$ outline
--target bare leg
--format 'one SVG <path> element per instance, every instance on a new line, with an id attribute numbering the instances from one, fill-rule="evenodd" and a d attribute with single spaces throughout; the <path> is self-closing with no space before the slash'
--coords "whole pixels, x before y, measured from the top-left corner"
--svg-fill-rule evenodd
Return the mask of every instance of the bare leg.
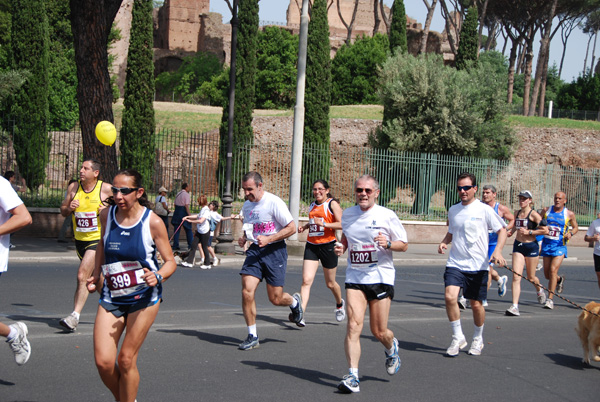
<path id="1" fill-rule="evenodd" d="M 259 278 L 249 275 L 242 275 L 242 304 L 243 312 L 247 327 L 256 324 L 256 310 L 255 295 L 257 287 L 260 282 Z"/>
<path id="2" fill-rule="evenodd" d="M 326 282 L 326 286 L 330 289 L 335 299 L 337 305 L 342 304 L 342 294 L 340 285 L 336 282 L 336 276 L 337 268 L 324 268 L 324 277 Z"/>
<path id="3" fill-rule="evenodd" d="M 393 346 L 394 333 L 388 328 L 389 313 L 391 304 L 391 298 L 388 298 L 380 300 L 373 300 L 368 302 L 370 313 L 370 323 L 371 331 L 376 338 L 384 345 L 386 349 L 391 349 Z"/>
<path id="4" fill-rule="evenodd" d="M 90 277 L 95 265 L 95 250 L 87 250 L 84 255 L 79 267 L 77 275 L 77 285 L 74 300 L 74 312 L 81 313 L 89 294 L 87 287 L 87 279 Z"/>
<path id="5" fill-rule="evenodd" d="M 347 289 L 347 314 L 348 320 L 347 327 L 347 331 L 344 344 L 346 356 L 349 368 L 358 368 L 358 366 L 361 354 L 360 335 L 362 331 L 367 304 L 366 297 L 362 291 L 354 289 Z"/>
<path id="6" fill-rule="evenodd" d="M 314 260 L 304 260 L 303 265 L 302 278 L 303 280 L 300 292 L 302 299 L 302 305 L 304 312 L 306 309 L 310 295 L 310 290 L 315 278 L 318 267 L 319 262 Z"/>
<path id="7" fill-rule="evenodd" d="M 544 257 L 544 273 L 547 280 L 548 278 L 548 287 L 549 291 L 548 298 L 553 300 L 554 293 L 556 289 L 558 278 L 558 271 L 561 265 L 564 258 L 564 255 L 560 256 L 550 257 Z"/>
<path id="8" fill-rule="evenodd" d="M 525 258 L 521 253 L 513 252 L 512 260 L 513 264 L 513 269 L 514 271 L 512 281 L 512 303 L 516 306 L 519 302 L 521 290 L 521 281 L 522 277 L 516 274 L 522 274 L 525 262 Z"/>
<path id="9" fill-rule="evenodd" d="M 445 288 L 445 298 L 446 310 L 449 321 L 452 322 L 460 319 L 460 310 L 457 303 L 458 297 L 459 292 L 461 288 L 460 287 L 451 285 Z"/>

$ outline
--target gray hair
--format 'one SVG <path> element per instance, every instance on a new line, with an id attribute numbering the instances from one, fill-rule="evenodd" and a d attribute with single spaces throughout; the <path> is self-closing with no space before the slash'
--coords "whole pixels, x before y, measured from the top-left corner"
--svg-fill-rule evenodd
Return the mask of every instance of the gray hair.
<path id="1" fill-rule="evenodd" d="M 491 190 L 495 195 L 497 192 L 496 187 L 490 184 L 487 184 L 483 186 L 483 190 Z"/>
<path id="2" fill-rule="evenodd" d="M 242 179 L 242 182 L 246 182 L 252 179 L 256 185 L 263 183 L 263 180 L 261 176 L 258 172 L 252 171 L 245 174 Z"/>
<path id="3" fill-rule="evenodd" d="M 373 186 L 375 190 L 379 190 L 379 183 L 377 179 L 373 176 L 366 174 L 361 176 L 354 182 L 354 186 L 356 189 L 357 182 L 360 180 L 369 180 L 373 182 Z"/>

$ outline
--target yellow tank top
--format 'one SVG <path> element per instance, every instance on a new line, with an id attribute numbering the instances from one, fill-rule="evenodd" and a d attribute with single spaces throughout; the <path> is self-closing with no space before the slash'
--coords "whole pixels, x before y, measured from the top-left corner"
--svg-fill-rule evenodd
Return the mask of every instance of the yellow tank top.
<path id="1" fill-rule="evenodd" d="M 93 190 L 87 194 L 83 189 L 80 182 L 78 182 L 78 189 L 73 200 L 79 200 L 80 206 L 73 211 L 73 220 L 74 236 L 76 240 L 83 241 L 90 241 L 99 240 L 101 235 L 99 215 L 99 209 L 101 201 L 101 195 L 102 181 L 98 180 Z"/>

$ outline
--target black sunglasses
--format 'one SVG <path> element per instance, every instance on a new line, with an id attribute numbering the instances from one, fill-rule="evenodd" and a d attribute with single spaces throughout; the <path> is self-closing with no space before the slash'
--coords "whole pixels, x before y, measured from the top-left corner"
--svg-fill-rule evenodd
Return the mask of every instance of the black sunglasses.
<path id="1" fill-rule="evenodd" d="M 471 185 L 467 186 L 457 186 L 458 191 L 467 191 L 477 186 Z"/>
<path id="2" fill-rule="evenodd" d="M 138 188 L 132 188 L 126 187 L 120 188 L 112 186 L 111 187 L 112 192 L 115 196 L 118 192 L 120 192 L 124 195 L 127 195 L 140 189 Z"/>
<path id="3" fill-rule="evenodd" d="M 372 194 L 374 190 L 369 188 L 356 188 L 355 191 L 357 194 L 361 194 L 364 191 L 368 195 Z"/>

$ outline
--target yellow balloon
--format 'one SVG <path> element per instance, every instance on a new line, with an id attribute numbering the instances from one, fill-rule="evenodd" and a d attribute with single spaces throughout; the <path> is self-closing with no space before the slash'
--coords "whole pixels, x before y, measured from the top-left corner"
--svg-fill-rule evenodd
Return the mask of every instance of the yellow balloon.
<path id="1" fill-rule="evenodd" d="M 108 146 L 112 146 L 116 140 L 116 128 L 111 122 L 107 121 L 102 121 L 97 124 L 95 129 L 95 133 L 99 141 L 103 144 Z"/>

